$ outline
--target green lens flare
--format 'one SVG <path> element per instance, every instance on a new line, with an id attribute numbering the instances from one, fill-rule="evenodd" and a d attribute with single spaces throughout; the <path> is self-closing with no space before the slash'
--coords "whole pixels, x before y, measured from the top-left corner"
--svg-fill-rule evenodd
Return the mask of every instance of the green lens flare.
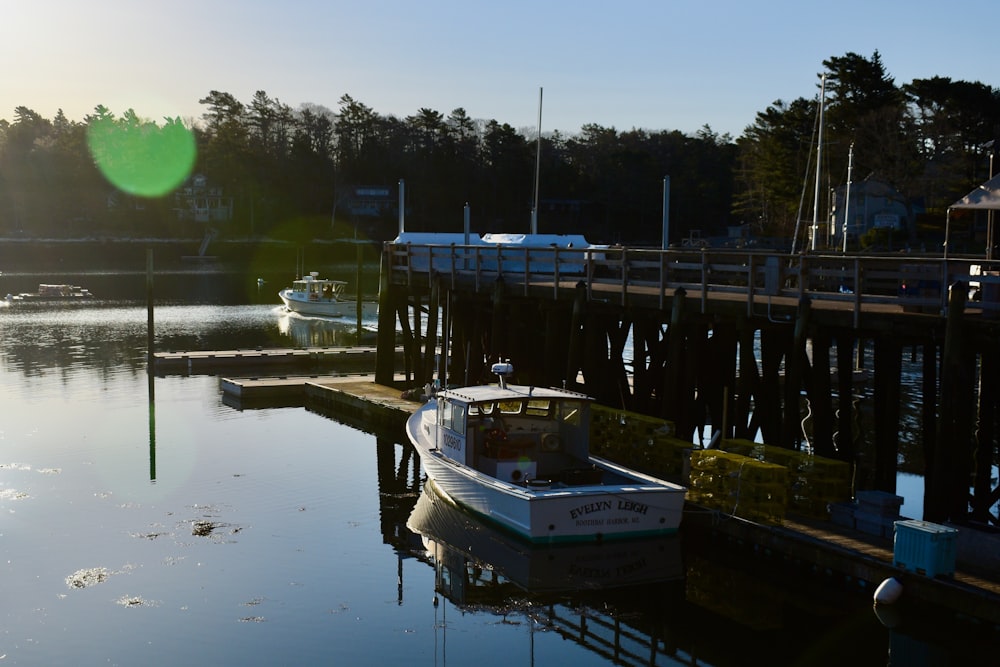
<path id="1" fill-rule="evenodd" d="M 163 196 L 177 187 L 186 179 L 194 165 L 196 156 L 196 145 L 193 133 L 179 122 L 169 122 L 162 128 L 151 122 L 139 122 L 133 117 L 119 121 L 109 118 L 95 119 L 88 127 L 88 145 L 95 163 L 103 175 L 118 189 L 137 196 L 153 198 Z"/>

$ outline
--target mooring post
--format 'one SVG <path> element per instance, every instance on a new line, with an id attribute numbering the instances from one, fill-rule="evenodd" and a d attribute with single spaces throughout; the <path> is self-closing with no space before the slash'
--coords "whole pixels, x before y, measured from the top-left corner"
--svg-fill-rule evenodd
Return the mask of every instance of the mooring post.
<path id="1" fill-rule="evenodd" d="M 812 446 L 814 453 L 831 459 L 835 452 L 833 437 L 835 426 L 835 416 L 832 397 L 833 395 L 830 368 L 831 364 L 830 348 L 832 344 L 831 336 L 828 332 L 821 329 L 812 337 L 812 365 L 810 371 L 810 379 L 807 385 L 813 416 L 813 435 Z"/>
<path id="2" fill-rule="evenodd" d="M 975 441 L 973 480 L 972 519 L 985 523 L 990 519 L 990 509 L 994 504 L 992 495 L 991 468 L 996 431 L 995 418 L 1000 397 L 997 386 L 1000 375 L 1000 357 L 994 349 L 983 349 L 980 355 L 978 425 Z"/>
<path id="3" fill-rule="evenodd" d="M 394 379 L 395 347 L 395 328 L 396 310 L 391 290 L 390 272 L 391 268 L 389 260 L 388 249 L 384 249 L 381 257 L 378 302 L 379 306 L 378 317 L 378 329 L 376 343 L 376 383 L 392 387 Z"/>
<path id="4" fill-rule="evenodd" d="M 361 344 L 362 326 L 362 313 L 363 309 L 362 294 L 362 246 L 359 242 L 356 246 L 356 302 L 357 342 Z"/>
<path id="5" fill-rule="evenodd" d="M 431 277 L 428 318 L 423 362 L 423 379 L 429 382 L 433 380 L 435 369 L 435 357 L 437 350 L 437 333 L 440 304 L 440 288 L 441 278 L 435 272 Z"/>
<path id="6" fill-rule="evenodd" d="M 837 374 L 838 378 L 837 429 L 837 435 L 834 443 L 836 450 L 835 458 L 848 462 L 853 470 L 857 463 L 856 458 L 857 447 L 854 434 L 854 372 L 855 368 L 854 353 L 856 346 L 854 338 L 847 332 L 840 332 L 836 340 Z"/>
<path id="7" fill-rule="evenodd" d="M 151 482 L 156 480 L 156 440 L 155 417 L 155 382 L 154 323 L 153 276 L 153 248 L 146 248 L 146 286 L 147 308 L 147 367 L 148 401 L 149 453 L 149 473 Z"/>
<path id="8" fill-rule="evenodd" d="M 894 493 L 896 489 L 897 464 L 899 443 L 900 389 L 902 367 L 901 362 L 901 349 L 897 338 L 885 334 L 875 337 L 874 344 L 873 366 L 875 375 L 873 401 L 875 422 L 874 427 L 875 448 L 874 467 L 874 489 Z"/>
<path id="9" fill-rule="evenodd" d="M 150 378 L 152 378 L 155 370 L 154 343 L 154 314 L 153 291 L 153 248 L 146 248 L 146 289 L 147 311 L 147 368 Z"/>
<path id="10" fill-rule="evenodd" d="M 961 423 L 962 407 L 960 403 L 968 398 L 963 383 L 971 383 L 971 378 L 964 378 L 963 328 L 962 323 L 967 293 L 967 283 L 959 281 L 951 287 L 946 321 L 944 346 L 942 355 L 940 393 L 940 416 L 937 423 L 937 436 L 925 471 L 924 520 L 937 523 L 964 518 L 965 510 L 963 506 L 968 492 L 967 467 L 963 455 L 969 452 L 968 442 L 961 442 L 969 433 L 970 429 Z M 962 484 L 955 484 L 956 478 L 962 475 L 966 477 Z"/>
<path id="11" fill-rule="evenodd" d="M 587 287 L 584 281 L 579 281 L 576 286 L 570 321 L 567 357 L 567 365 L 564 386 L 573 387 L 577 385 L 577 378 L 580 370 L 581 336 L 581 324 L 587 298 Z"/>
<path id="12" fill-rule="evenodd" d="M 800 395 L 804 370 L 808 362 L 806 354 L 806 346 L 811 309 L 811 302 L 808 296 L 802 295 L 799 301 L 792 344 L 786 355 L 786 371 L 781 446 L 797 450 L 796 444 L 801 440 L 800 425 Z"/>
<path id="13" fill-rule="evenodd" d="M 753 416 L 752 396 L 760 390 L 760 375 L 754 350 L 755 329 L 750 321 L 742 320 L 738 334 L 739 344 L 739 368 L 735 382 L 736 390 L 735 415 L 733 419 L 735 426 L 733 435 L 737 438 L 752 438 L 754 429 L 750 429 L 750 423 Z"/>
<path id="14" fill-rule="evenodd" d="M 684 376 L 684 363 L 685 339 L 683 327 L 686 298 L 686 291 L 682 286 L 674 291 L 670 324 L 666 334 L 667 342 L 667 367 L 663 379 L 664 385 L 662 409 L 665 417 L 675 423 L 679 437 L 685 438 L 693 436 L 693 427 L 689 428 L 692 422 L 684 413 L 689 405 L 689 394 L 685 395 Z"/>

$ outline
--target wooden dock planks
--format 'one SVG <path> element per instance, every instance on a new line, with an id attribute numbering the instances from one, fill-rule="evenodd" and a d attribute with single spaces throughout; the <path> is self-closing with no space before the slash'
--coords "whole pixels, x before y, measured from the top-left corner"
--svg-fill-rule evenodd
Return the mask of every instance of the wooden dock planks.
<path id="1" fill-rule="evenodd" d="M 335 368 L 341 371 L 366 372 L 374 368 L 376 356 L 376 347 L 307 347 L 303 348 L 255 348 L 249 349 L 157 352 L 153 354 L 155 370 L 158 375 L 208 373 L 235 368 L 244 369 L 256 369 Z M 397 348 L 395 354 L 402 355 L 402 348 Z"/>

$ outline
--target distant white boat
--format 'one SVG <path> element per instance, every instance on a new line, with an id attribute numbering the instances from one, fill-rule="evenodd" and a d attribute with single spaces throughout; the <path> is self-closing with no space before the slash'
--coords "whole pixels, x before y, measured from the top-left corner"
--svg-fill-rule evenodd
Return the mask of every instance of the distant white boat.
<path id="1" fill-rule="evenodd" d="M 526 540 L 536 543 L 597 541 L 672 534 L 679 530 L 686 494 L 684 487 L 621 466 L 589 454 L 591 397 L 564 389 L 508 385 L 505 378 L 514 371 L 509 364 L 495 364 L 492 370 L 500 376 L 500 384 L 440 390 L 407 421 L 407 434 L 420 456 L 424 470 L 437 489 L 450 500 L 490 522 Z"/>
<path id="2" fill-rule="evenodd" d="M 344 291 L 347 285 L 346 281 L 319 278 L 318 272 L 312 272 L 301 279 L 294 280 L 291 287 L 279 291 L 278 295 L 288 310 L 304 315 L 331 317 L 354 317 L 357 313 L 357 300 L 344 298 Z M 377 313 L 377 303 L 362 302 L 362 317 L 371 317 Z"/>
<path id="3" fill-rule="evenodd" d="M 16 295 L 8 294 L 5 300 L 13 302 L 23 301 L 27 302 L 70 301 L 91 299 L 95 296 L 87 289 L 80 286 L 68 284 L 40 284 L 36 293 L 21 293 Z"/>

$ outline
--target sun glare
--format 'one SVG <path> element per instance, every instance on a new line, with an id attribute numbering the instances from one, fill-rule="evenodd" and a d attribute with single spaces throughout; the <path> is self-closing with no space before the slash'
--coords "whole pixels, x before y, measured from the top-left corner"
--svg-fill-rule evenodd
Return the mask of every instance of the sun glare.
<path id="1" fill-rule="evenodd" d="M 196 151 L 195 140 L 191 131 L 178 121 L 168 121 L 162 128 L 151 122 L 140 121 L 132 114 L 122 119 L 107 117 L 94 120 L 88 128 L 88 145 L 93 159 L 104 176 L 116 187 L 123 191 L 137 196 L 153 198 L 162 196 L 173 190 L 186 179 L 195 163 Z"/>

